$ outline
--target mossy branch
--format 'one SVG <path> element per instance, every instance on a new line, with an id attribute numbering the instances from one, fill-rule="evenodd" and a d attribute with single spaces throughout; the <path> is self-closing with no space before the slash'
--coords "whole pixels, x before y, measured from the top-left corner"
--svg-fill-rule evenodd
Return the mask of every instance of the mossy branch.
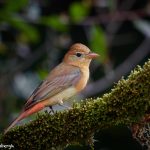
<path id="1" fill-rule="evenodd" d="M 5 135 L 2 136 L 1 143 L 6 144 L 13 144 L 16 149 L 50 149 L 53 147 L 65 146 L 69 144 L 76 143 L 80 143 L 84 141 L 89 141 L 91 136 L 95 131 L 119 124 L 130 125 L 135 122 L 138 122 L 150 107 L 150 59 L 142 68 L 138 66 L 129 76 L 128 79 L 121 79 L 115 86 L 110 93 L 106 94 L 101 98 L 93 99 L 88 100 L 80 103 L 74 104 L 73 109 L 55 113 L 54 115 L 47 114 L 38 116 L 36 120 L 35 120 L 30 123 L 20 127 L 16 127 Z"/>

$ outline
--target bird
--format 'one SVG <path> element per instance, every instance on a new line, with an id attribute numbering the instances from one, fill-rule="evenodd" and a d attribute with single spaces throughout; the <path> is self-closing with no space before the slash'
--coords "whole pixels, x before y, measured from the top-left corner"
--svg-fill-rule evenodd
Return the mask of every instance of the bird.
<path id="1" fill-rule="evenodd" d="M 20 114 L 10 125 L 4 132 L 4 135 L 20 121 L 29 116 L 45 108 L 45 107 L 49 107 L 52 108 L 52 106 L 58 104 L 65 107 L 65 105 L 63 105 L 64 101 L 68 100 L 68 99 L 82 91 L 86 86 L 89 78 L 89 67 L 92 59 L 96 58 L 100 55 L 91 51 L 87 46 L 81 43 L 76 43 L 71 46 L 69 50 L 65 55 L 61 63 L 54 68 L 48 75 L 46 79 L 36 88 L 28 99 L 23 108 Z"/>

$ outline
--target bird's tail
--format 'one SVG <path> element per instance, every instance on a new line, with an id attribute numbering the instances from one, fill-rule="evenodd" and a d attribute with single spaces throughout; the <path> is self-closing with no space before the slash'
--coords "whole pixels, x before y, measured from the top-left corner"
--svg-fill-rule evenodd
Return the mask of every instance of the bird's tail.
<path id="1" fill-rule="evenodd" d="M 17 123 L 18 122 L 23 119 L 27 117 L 27 116 L 31 116 L 30 115 L 43 109 L 44 107 L 45 106 L 41 103 L 40 103 L 38 104 L 37 104 L 29 109 L 22 112 L 10 125 L 4 132 L 5 135 L 12 127 L 14 127 Z"/>
<path id="2" fill-rule="evenodd" d="M 12 127 L 14 127 L 17 123 L 18 122 L 23 119 L 25 118 L 25 112 L 24 112 L 20 114 L 10 125 L 4 132 L 5 135 Z"/>

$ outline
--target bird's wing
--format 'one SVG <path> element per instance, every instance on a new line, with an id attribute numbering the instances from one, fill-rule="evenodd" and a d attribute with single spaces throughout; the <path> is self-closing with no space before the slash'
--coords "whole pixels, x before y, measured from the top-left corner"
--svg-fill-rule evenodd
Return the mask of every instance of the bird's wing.
<path id="1" fill-rule="evenodd" d="M 61 92 L 67 88 L 74 85 L 80 80 L 81 76 L 81 72 L 79 68 L 71 66 L 64 65 L 62 69 L 62 67 L 59 67 L 63 65 L 61 65 L 57 67 L 49 74 L 48 78 L 39 85 L 32 94 L 25 105 L 24 109 L 26 110 L 33 106 L 41 101 L 45 100 Z"/>

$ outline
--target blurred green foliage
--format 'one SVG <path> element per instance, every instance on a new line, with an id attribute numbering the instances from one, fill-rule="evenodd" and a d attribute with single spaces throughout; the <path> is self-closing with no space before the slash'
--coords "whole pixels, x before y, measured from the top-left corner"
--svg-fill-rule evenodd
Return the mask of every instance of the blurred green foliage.
<path id="1" fill-rule="evenodd" d="M 63 32 L 67 32 L 68 28 L 67 27 L 67 21 L 66 23 L 64 19 L 63 21 L 63 17 L 61 20 L 61 16 L 56 15 L 52 15 L 50 16 L 43 16 L 40 21 L 41 23 L 42 24 L 52 28 L 55 30 Z"/>
<path id="2" fill-rule="evenodd" d="M 38 31 L 35 26 L 31 24 L 26 20 L 21 17 L 18 13 L 20 10 L 27 6 L 27 5 L 29 1 L 27 0 L 16 0 L 15 2 L 11 0 L 7 0 L 2 9 L 0 9 L 0 23 L 5 25 L 6 23 L 9 27 L 10 26 L 19 31 L 23 35 L 25 39 L 28 39 L 28 41 L 33 42 L 38 42 L 39 38 L 39 34 Z"/>
<path id="3" fill-rule="evenodd" d="M 26 7 L 29 1 L 30 0 L 16 0 L 14 1 L 10 0 L 6 0 L 5 3 L 4 7 L 2 7 L 4 8 L 0 10 L 6 13 L 6 14 L 11 13 L 17 12 L 24 8 L 25 7 Z"/>
<path id="4" fill-rule="evenodd" d="M 39 77 L 43 80 L 44 80 L 48 74 L 48 70 L 40 69 L 37 70 Z"/>
<path id="5" fill-rule="evenodd" d="M 89 9 L 88 5 L 85 4 L 87 3 L 79 2 L 75 2 L 73 3 L 72 3 L 69 10 L 70 14 L 71 20 L 72 21 L 75 23 L 77 23 L 85 19 L 85 18 L 88 14 L 89 13 Z"/>
<path id="6" fill-rule="evenodd" d="M 20 18 L 16 17 L 12 18 L 14 17 L 10 18 L 6 20 L 5 21 L 20 31 L 21 31 L 21 32 L 24 36 L 27 39 L 31 42 L 36 42 L 40 39 L 39 38 L 38 30 L 34 27 L 23 20 Z"/>
<path id="7" fill-rule="evenodd" d="M 107 43 L 106 36 L 103 30 L 100 26 L 94 25 L 91 27 L 91 34 L 90 45 L 91 49 L 98 53 L 99 55 L 100 53 L 100 61 L 102 62 L 106 61 L 106 60 L 108 56 L 108 52 Z"/>

